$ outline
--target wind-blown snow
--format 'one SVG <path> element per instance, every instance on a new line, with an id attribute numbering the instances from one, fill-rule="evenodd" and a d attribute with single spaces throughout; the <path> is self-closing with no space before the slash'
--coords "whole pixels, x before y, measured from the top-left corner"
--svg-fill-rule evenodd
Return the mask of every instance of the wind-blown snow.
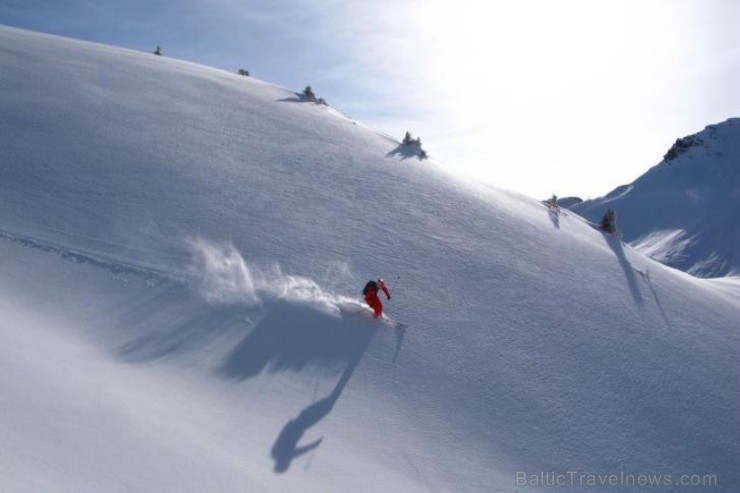
<path id="1" fill-rule="evenodd" d="M 593 474 L 705 474 L 716 476 L 719 492 L 738 488 L 738 332 L 740 288 L 736 279 L 702 280 L 660 265 L 566 211 L 558 215 L 530 198 L 453 179 L 430 162 L 399 157 L 397 142 L 322 106 L 299 102 L 290 91 L 259 81 L 167 58 L 0 27 L 0 310 L 0 435 L 7 454 L 0 455 L 0 484 L 8 491 L 474 491 L 549 490 L 543 486 L 516 487 L 516 473 L 548 471 Z M 364 282 L 382 274 L 394 293 L 386 308 L 390 317 L 408 324 L 406 332 L 373 320 L 358 299 Z M 595 490 L 575 483 L 567 491 Z"/>
<path id="2" fill-rule="evenodd" d="M 360 305 L 355 299 L 343 296 L 336 296 L 323 289 L 313 280 L 305 277 L 284 274 L 279 265 L 273 265 L 268 268 L 250 267 L 232 243 L 214 244 L 201 238 L 189 241 L 192 252 L 192 260 L 188 268 L 188 280 L 202 298 L 211 305 L 239 305 L 249 308 L 261 305 L 265 301 L 283 300 L 292 303 L 304 303 L 314 308 L 338 316 L 342 308 L 356 308 Z"/>
<path id="3" fill-rule="evenodd" d="M 230 244 L 218 245 L 213 245 L 202 239 L 192 240 L 191 247 L 193 251 L 193 262 L 190 269 L 194 284 L 206 301 L 216 304 L 242 303 L 248 306 L 254 305 L 260 302 L 257 293 L 252 271 L 248 266 L 234 246 Z"/>
<path id="4" fill-rule="evenodd" d="M 709 126 L 701 132 L 685 138 L 683 146 L 674 145 L 675 158 L 670 154 L 660 163 L 629 185 L 618 187 L 604 197 L 568 206 L 574 211 L 593 221 L 599 221 L 610 207 L 617 212 L 618 222 L 626 240 L 638 250 L 661 262 L 700 277 L 716 277 L 740 274 L 740 259 L 738 255 L 740 240 L 740 118 L 733 118 L 724 122 Z"/>

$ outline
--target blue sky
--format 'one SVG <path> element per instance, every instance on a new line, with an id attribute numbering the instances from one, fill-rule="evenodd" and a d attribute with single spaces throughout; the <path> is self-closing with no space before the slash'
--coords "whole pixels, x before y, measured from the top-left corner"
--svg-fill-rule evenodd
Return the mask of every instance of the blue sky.
<path id="1" fill-rule="evenodd" d="M 213 0 L 129 1 L 97 0 L 0 0 L 0 24 L 148 51 L 161 44 L 165 55 L 227 69 L 247 68 L 256 77 L 297 90 L 309 83 L 336 108 L 400 139 L 406 129 L 421 137 L 431 155 L 453 171 L 540 198 L 551 194 L 595 197 L 632 180 L 659 161 L 674 139 L 740 113 L 740 2 L 729 0 L 558 0 L 481 1 L 475 0 L 284 0 L 262 1 Z"/>

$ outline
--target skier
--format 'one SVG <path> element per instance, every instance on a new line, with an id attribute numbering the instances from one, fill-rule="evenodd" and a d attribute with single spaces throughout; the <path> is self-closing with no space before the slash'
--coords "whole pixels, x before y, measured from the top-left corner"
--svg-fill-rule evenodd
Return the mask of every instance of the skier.
<path id="1" fill-rule="evenodd" d="M 391 300 L 391 295 L 382 278 L 380 278 L 375 281 L 369 281 L 365 286 L 363 290 L 364 300 L 374 311 L 374 318 L 376 319 L 382 315 L 383 307 L 380 299 L 378 296 L 378 290 L 381 289 L 385 294 L 388 300 Z"/>

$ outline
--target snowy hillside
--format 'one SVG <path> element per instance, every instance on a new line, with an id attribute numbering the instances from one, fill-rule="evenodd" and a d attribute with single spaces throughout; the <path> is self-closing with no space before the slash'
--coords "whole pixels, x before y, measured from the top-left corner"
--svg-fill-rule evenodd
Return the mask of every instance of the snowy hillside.
<path id="1" fill-rule="evenodd" d="M 661 262 L 700 277 L 718 277 L 740 273 L 740 147 L 740 118 L 734 118 L 715 125 L 710 125 L 699 133 L 679 139 L 671 148 L 662 162 L 630 184 L 619 187 L 602 198 L 587 201 L 570 206 L 572 210 L 593 221 L 598 221 L 610 207 L 617 212 L 619 225 L 625 240 L 640 251 Z"/>
<path id="2" fill-rule="evenodd" d="M 595 491 L 590 474 L 656 475 L 675 484 L 708 474 L 719 485 L 711 491 L 738 491 L 740 444 L 738 365 L 740 286 L 736 279 L 701 280 L 659 264 L 595 229 L 573 213 L 554 214 L 533 199 L 454 179 L 431 162 L 407 156 L 397 141 L 354 122 L 331 108 L 301 101 L 290 91 L 259 81 L 173 59 L 0 27 L 0 395 L 0 488 L 4 491 L 294 491 L 298 492 L 547 491 L 536 479 L 539 472 L 578 473 L 564 491 Z M 388 280 L 394 297 L 386 305 L 388 315 L 409 325 L 405 332 L 372 320 L 358 301 L 364 282 L 380 274 Z M 523 473 L 529 486 L 516 485 Z"/>

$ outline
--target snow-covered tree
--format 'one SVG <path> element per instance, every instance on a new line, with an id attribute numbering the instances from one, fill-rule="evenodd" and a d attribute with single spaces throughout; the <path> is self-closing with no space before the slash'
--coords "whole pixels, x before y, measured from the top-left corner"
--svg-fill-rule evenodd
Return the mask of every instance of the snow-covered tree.
<path id="1" fill-rule="evenodd" d="M 602 230 L 612 234 L 616 234 L 618 230 L 617 227 L 617 223 L 616 212 L 612 209 L 608 209 L 601 221 L 600 226 Z"/>
<path id="2" fill-rule="evenodd" d="M 307 85 L 302 93 L 304 98 L 311 101 L 315 101 L 316 100 L 316 96 L 312 89 L 310 85 Z"/>
<path id="3" fill-rule="evenodd" d="M 419 137 L 413 138 L 411 133 L 407 130 L 402 141 L 403 146 L 412 146 L 416 148 L 417 156 L 418 154 L 419 159 L 427 159 L 428 155 L 426 151 L 421 147 L 421 140 Z"/>
<path id="4" fill-rule="evenodd" d="M 240 68 L 237 73 L 239 74 L 237 75 L 247 76 L 251 75 L 250 74 L 248 70 Z"/>

